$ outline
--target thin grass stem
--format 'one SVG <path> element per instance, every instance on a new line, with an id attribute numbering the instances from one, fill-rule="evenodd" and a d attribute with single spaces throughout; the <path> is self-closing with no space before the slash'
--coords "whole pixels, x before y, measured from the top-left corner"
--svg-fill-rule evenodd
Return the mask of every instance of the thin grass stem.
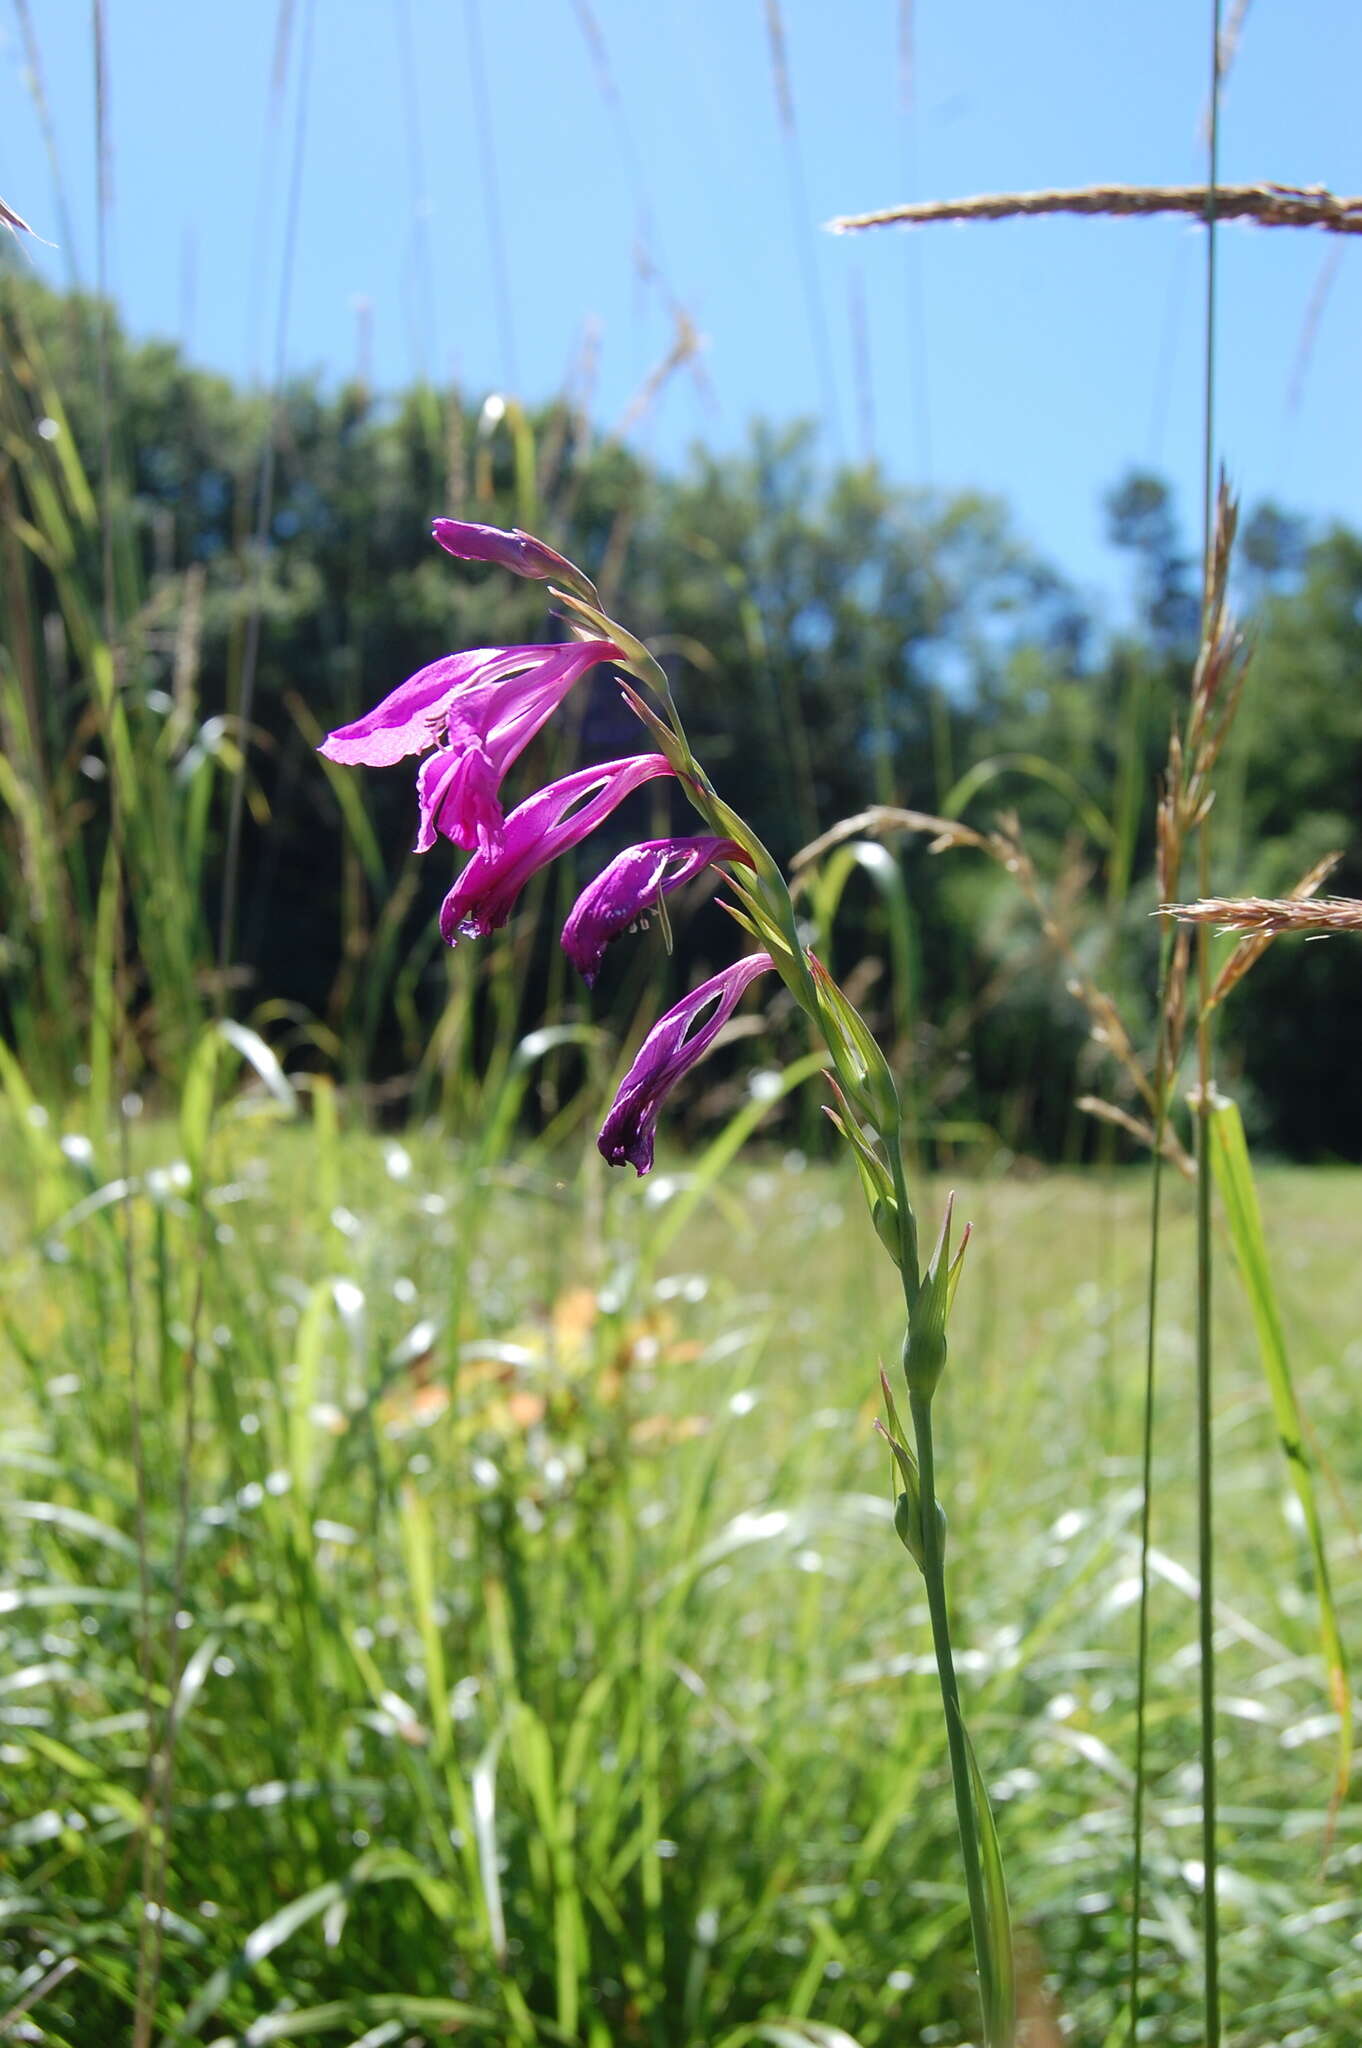
<path id="1" fill-rule="evenodd" d="M 110 767 L 110 832 L 113 862 L 112 1059 L 120 1178 L 130 1186 L 132 1175 L 126 1094 L 130 1078 L 128 1054 L 130 990 L 126 949 L 127 829 L 123 768 L 114 728 L 120 714 L 117 665 L 111 345 L 112 311 L 108 296 L 108 235 L 111 206 L 107 24 L 103 0 L 93 0 L 91 13 L 96 151 L 96 279 L 95 335 L 100 457 L 99 497 L 102 630 L 107 673 L 97 690 L 99 716 Z M 150 1730 L 155 1720 L 146 1450 L 141 1375 L 142 1353 L 133 1201 L 120 1203 L 118 1239 L 127 1349 L 129 1441 L 135 1483 L 134 1510 L 137 1573 L 137 1631 L 139 1676 Z M 157 1932 L 160 1916 L 151 1912 L 156 1882 L 157 1754 L 153 1738 L 148 1745 L 140 1850 L 142 1909 L 138 1930 L 133 2019 L 133 2048 L 148 2048 L 161 1963 Z"/>
<path id="2" fill-rule="evenodd" d="M 306 140 L 314 10 L 310 4 L 304 12 L 296 113 L 277 306 L 271 403 L 259 474 L 253 572 L 255 589 L 248 617 L 235 708 L 239 734 L 239 758 L 230 793 L 218 939 L 218 1016 L 225 1013 L 227 976 L 236 937 L 249 736 L 253 715 L 265 605 L 265 566 L 273 516 L 276 462 L 281 418 L 292 284 L 296 273 L 296 252 Z"/>
<path id="3" fill-rule="evenodd" d="M 1132 1882 L 1128 1987 L 1129 2039 L 1132 2045 L 1137 2041 L 1140 2003 L 1141 1921 L 1143 1906 L 1144 1836 L 1149 1652 L 1150 1570 L 1154 1426 L 1163 1169 L 1163 1130 L 1167 1092 L 1166 1083 L 1160 1090 L 1160 1109 L 1152 1158 L 1150 1198 L 1150 1238 L 1146 1304 L 1145 1361 L 1142 1426 L 1134 1776 L 1132 1819 Z"/>
<path id="4" fill-rule="evenodd" d="M 1196 1215 L 1197 1273 L 1196 1339 L 1200 1689 L 1200 1722 L 1203 1890 L 1203 1991 L 1205 2048 L 1218 2048 L 1221 2036 L 1216 1830 L 1215 1689 L 1213 1589 L 1214 1540 L 1211 1408 L 1212 1387 L 1211 1104 L 1212 1097 L 1209 932 L 1203 925 L 1197 931 L 1197 1054 L 1198 1058 Z M 1215 415 L 1217 242 L 1216 225 L 1222 45 L 1220 0 L 1210 0 L 1211 82 L 1208 127 L 1203 492 L 1203 612 L 1206 633 L 1211 631 L 1215 537 Z M 1204 820 L 1198 835 L 1200 894 L 1210 893 L 1210 823 Z"/>
<path id="5" fill-rule="evenodd" d="M 1209 933 L 1203 925 L 1197 933 L 1198 1007 L 1197 1189 L 1196 1212 L 1197 1296 L 1196 1334 L 1197 1486 L 1202 1817 L 1203 1911 L 1203 1984 L 1206 2048 L 1217 2048 L 1220 2040 L 1219 1949 L 1216 1828 L 1217 1808 L 1215 1737 L 1213 1452 L 1211 1420 L 1212 1373 L 1211 1114 L 1212 1098 Z M 1202 826 L 1199 848 L 1202 887 L 1207 886 L 1209 824 Z"/>

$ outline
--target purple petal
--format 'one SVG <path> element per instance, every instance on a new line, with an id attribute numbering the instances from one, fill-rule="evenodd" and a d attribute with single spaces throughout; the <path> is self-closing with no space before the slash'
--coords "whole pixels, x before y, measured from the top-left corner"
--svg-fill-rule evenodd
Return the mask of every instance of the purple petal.
<path id="1" fill-rule="evenodd" d="M 519 529 L 508 531 L 480 524 L 437 517 L 432 524 L 433 535 L 438 544 L 452 555 L 461 559 L 494 564 L 522 577 L 541 580 L 566 578 L 573 582 L 585 580 L 572 563 L 541 541 Z"/>
<path id="2" fill-rule="evenodd" d="M 520 648 L 492 648 L 445 656 L 405 680 L 368 713 L 329 734 L 318 750 L 330 759 L 346 765 L 388 766 L 433 746 L 451 701 L 462 691 L 501 677 L 510 669 L 527 665 L 526 658 L 552 650 Z"/>
<path id="3" fill-rule="evenodd" d="M 656 905 L 659 897 L 682 885 L 718 859 L 746 858 L 731 840 L 714 837 L 652 839 L 624 850 L 581 892 L 562 930 L 562 946 L 590 987 L 596 979 L 608 944 Z"/>
<path id="4" fill-rule="evenodd" d="M 449 709 L 441 754 L 453 754 L 456 762 L 417 776 L 422 815 L 416 850 L 427 851 L 437 831 L 461 847 L 491 854 L 499 844 L 505 821 L 497 793 L 504 774 L 552 715 L 576 681 L 590 666 L 617 653 L 611 642 L 594 641 L 547 648 L 535 668 L 460 692 Z M 430 801 L 437 784 L 441 795 L 437 807 Z M 467 756 L 465 773 L 456 765 Z"/>
<path id="5" fill-rule="evenodd" d="M 742 958 L 686 996 L 651 1029 L 619 1090 L 598 1136 L 598 1148 L 610 1165 L 632 1164 L 640 1176 L 652 1168 L 656 1122 L 666 1094 L 677 1081 L 708 1052 L 750 982 L 773 966 L 772 958 L 762 951 Z M 711 1003 L 713 1012 L 696 1028 L 696 1020 Z"/>
<path id="6" fill-rule="evenodd" d="M 485 936 L 505 923 L 519 893 L 531 876 L 558 855 L 583 840 L 627 795 L 647 781 L 675 773 L 663 755 L 634 756 L 574 772 L 532 795 L 506 819 L 498 848 L 474 854 L 445 900 L 439 917 L 442 935 L 451 946 L 464 936 Z"/>
<path id="7" fill-rule="evenodd" d="M 414 851 L 422 853 L 432 850 L 437 833 L 468 847 L 474 845 L 482 852 L 493 852 L 500 842 L 505 820 L 497 794 L 501 777 L 491 756 L 476 735 L 469 735 L 461 745 L 442 747 L 422 761 L 418 770 L 417 787 L 420 821 Z"/>
<path id="8" fill-rule="evenodd" d="M 331 760 L 350 765 L 387 766 L 436 745 L 454 713 L 484 740 L 495 739 L 502 772 L 537 732 L 580 676 L 593 665 L 618 653 L 608 640 L 576 643 L 485 648 L 442 657 L 403 682 L 366 715 L 330 733 L 319 750 Z"/>

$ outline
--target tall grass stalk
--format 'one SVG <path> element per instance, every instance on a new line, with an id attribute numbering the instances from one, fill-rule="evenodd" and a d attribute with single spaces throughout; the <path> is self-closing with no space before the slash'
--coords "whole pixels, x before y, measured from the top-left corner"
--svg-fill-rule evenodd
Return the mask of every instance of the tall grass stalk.
<path id="1" fill-rule="evenodd" d="M 1203 1992 L 1206 2048 L 1219 2048 L 1221 2032 L 1217 1819 L 1214 1569 L 1212 1254 L 1211 1201 L 1212 1034 L 1209 933 L 1203 926 L 1197 931 L 1197 1273 L 1196 1318 L 1201 1802 L 1202 1806 Z M 1203 480 L 1203 631 L 1209 637 L 1215 612 L 1216 544 L 1215 510 L 1217 243 L 1216 205 L 1222 65 L 1221 0 L 1210 0 L 1210 88 L 1207 147 Z M 1202 895 L 1209 893 L 1211 823 L 1208 810 L 1198 831 L 1198 861 Z"/>
<path id="2" fill-rule="evenodd" d="M 252 551 L 253 587 L 236 687 L 235 716 L 244 741 L 241 758 L 231 784 L 218 939 L 218 989 L 219 1015 L 226 999 L 227 974 L 236 942 L 237 906 L 247 771 L 244 740 L 252 725 L 263 629 L 264 579 L 273 517 L 275 478 L 281 410 L 305 162 L 315 0 L 304 0 L 295 125 L 285 208 L 274 340 L 272 394 L 256 485 L 256 521 Z"/>
<path id="3" fill-rule="evenodd" d="M 100 457 L 99 515 L 103 645 L 110 662 L 97 701 L 111 776 L 107 878 L 113 946 L 108 970 L 113 1014 L 109 1046 L 121 1183 L 132 1185 L 127 1095 L 131 1082 L 128 1056 L 129 981 L 124 890 L 128 874 L 126 807 L 133 792 L 129 761 L 119 760 L 113 724 L 118 686 L 113 660 L 116 626 L 113 461 L 113 400 L 110 372 L 112 310 L 108 296 L 107 253 L 112 199 L 106 14 L 103 0 L 93 0 L 91 17 L 94 59 L 97 283 L 96 346 Z M 151 1821 L 161 1807 L 154 1739 L 155 1681 L 148 1519 L 148 1477 L 144 1415 L 141 1297 L 137 1282 L 138 1249 L 133 1205 L 126 1200 L 118 1207 L 122 1315 L 125 1319 L 130 1453 L 135 1486 L 138 1659 L 148 1738 L 143 1796 L 145 1819 L 140 1842 L 143 1912 L 138 1930 L 132 2048 L 149 2048 L 160 1972 L 159 1919 L 164 1900 L 158 1880 L 157 1830 Z"/>
<path id="4" fill-rule="evenodd" d="M 1213 1259 L 1211 1216 L 1213 1178 L 1211 1158 L 1213 1093 L 1210 1012 L 1209 935 L 1204 928 L 1197 934 L 1197 1200 L 1196 1375 L 1197 1389 L 1198 1615 L 1204 1953 L 1203 1995 L 1207 2048 L 1218 2048 L 1220 2037 L 1220 1996 L 1217 1817 L 1214 1555 L 1212 1291 Z M 1208 823 L 1201 827 L 1199 858 L 1203 879 L 1208 870 Z"/>
<path id="5" fill-rule="evenodd" d="M 1128 1979 L 1128 2040 L 1131 2048 L 1138 2042 L 1141 1996 L 1141 1943 L 1144 1900 L 1147 1739 L 1150 1663 L 1150 1616 L 1154 1446 L 1157 1380 L 1157 1343 L 1165 1161 L 1163 1141 L 1169 1112 L 1170 1080 L 1166 1056 L 1168 1037 L 1166 1011 L 1172 936 L 1165 930 L 1162 946 L 1158 1005 L 1159 1041 L 1155 1072 L 1156 1101 L 1150 1169 L 1147 1266 L 1144 1318 L 1144 1369 L 1140 1442 L 1138 1590 L 1132 1803 L 1131 1886 Z"/>

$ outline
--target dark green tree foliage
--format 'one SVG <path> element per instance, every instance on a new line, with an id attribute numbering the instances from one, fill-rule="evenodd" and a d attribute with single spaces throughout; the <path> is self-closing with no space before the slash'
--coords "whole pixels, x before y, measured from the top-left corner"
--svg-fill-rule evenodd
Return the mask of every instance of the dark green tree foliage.
<path id="1" fill-rule="evenodd" d="M 1199 601 L 1196 592 L 1196 568 L 1193 558 L 1184 550 L 1168 485 L 1157 477 L 1139 471 L 1130 473 L 1107 498 L 1108 536 L 1113 546 L 1133 553 L 1138 565 L 1138 596 L 1145 629 L 1155 646 L 1165 651 L 1182 650 L 1195 643 L 1199 621 Z"/>
<path id="2" fill-rule="evenodd" d="M 1327 886 L 1335 892 L 1362 895 L 1362 538 L 1336 526 L 1303 551 L 1299 579 L 1264 602 L 1252 675 L 1242 823 L 1235 849 L 1236 887 L 1254 894 L 1283 894 L 1307 867 L 1331 850 L 1343 851 L 1344 861 Z M 1362 1152 L 1362 1089 L 1356 1059 L 1356 1025 L 1362 988 L 1360 948 L 1331 939 L 1271 949 L 1245 987 L 1236 1015 L 1236 1046 L 1262 1122 L 1282 1143 L 1311 1156 L 1357 1158 Z"/>
<path id="3" fill-rule="evenodd" d="M 1103 644 L 1066 582 L 1019 539 L 996 499 L 896 490 L 873 467 L 826 472 L 810 428 L 755 427 L 737 455 L 695 449 L 679 476 L 660 472 L 563 405 L 497 419 L 425 387 L 381 403 L 363 388 L 296 380 L 274 401 L 190 367 L 166 344 L 133 345 L 112 325 L 108 352 L 119 600 L 128 654 L 124 687 L 191 701 L 199 745 L 231 732 L 258 615 L 237 961 L 248 978 L 245 1005 L 268 1001 L 324 1021 L 353 1075 L 412 1066 L 449 987 L 431 917 L 456 865 L 442 850 L 411 864 L 412 776 L 402 768 L 357 780 L 382 864 L 367 866 L 312 748 L 320 735 L 450 648 L 545 637 L 545 589 L 453 563 L 429 542 L 429 519 L 439 512 L 536 529 L 590 567 L 619 613 L 652 638 L 671 668 L 698 751 L 780 857 L 872 800 L 940 811 L 971 768 L 983 777 L 967 807 L 973 824 L 1018 810 L 1038 872 L 1086 879 L 1073 898 L 1076 943 L 1139 1027 L 1157 941 L 1150 872 L 1152 800 L 1196 634 L 1196 572 L 1162 481 L 1133 474 L 1107 500 L 1111 538 L 1135 557 L 1139 630 Z M 1245 521 L 1240 576 L 1260 619 L 1250 708 L 1217 825 L 1221 888 L 1282 888 L 1323 848 L 1351 840 L 1362 794 L 1362 541 L 1339 530 L 1311 542 L 1300 522 L 1269 505 Z M 1104 1077 L 1027 901 L 977 854 L 932 855 L 911 839 L 898 842 L 914 918 L 913 1030 L 900 1049 L 927 1119 L 983 1120 L 1028 1150 L 1076 1151 L 1092 1142 L 1072 1097 Z M 1285 1147 L 1362 1150 L 1360 1094 L 1345 1072 L 1360 960 L 1342 941 L 1271 957 L 1228 1019 L 1225 1059 L 1251 1080 L 1261 1123 Z M 44 355 L 89 476 L 102 469 L 94 306 L 0 280 L 11 375 L 34 346 Z M 608 677 L 597 676 L 561 735 L 540 740 L 510 791 L 640 743 Z M 586 1005 L 553 958 L 553 923 L 540 917 L 519 975 L 520 1029 L 552 1001 Z M 874 962 L 887 952 L 880 899 L 851 888 L 842 962 L 862 951 L 875 1008 Z M 46 708 L 52 749 L 88 743 L 81 679 L 70 675 Z M 617 827 L 615 844 L 666 824 L 668 797 L 657 785 Z M 660 960 L 650 942 L 616 948 L 606 975 L 635 983 Z M 714 915 L 681 922 L 688 973 L 716 946 Z M 215 928 L 221 885 L 221 824 L 204 880 L 204 930 Z M 80 576 L 97 593 L 103 570 L 97 529 L 81 534 Z M 33 606 L 45 618 L 57 608 L 42 564 L 32 567 Z M 1354 1109 L 1320 1108 L 1317 1081 L 1327 1071 Z M 566 907 L 574 875 L 541 885 L 547 909 Z M 1083 831 L 1082 803 L 1107 823 L 1099 843 Z M 264 447 L 275 448 L 263 528 Z"/>

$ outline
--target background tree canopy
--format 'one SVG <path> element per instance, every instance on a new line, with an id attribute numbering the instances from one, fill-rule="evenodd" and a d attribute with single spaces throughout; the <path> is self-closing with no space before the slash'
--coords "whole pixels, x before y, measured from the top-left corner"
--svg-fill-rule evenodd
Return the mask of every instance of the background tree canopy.
<path id="1" fill-rule="evenodd" d="M 997 499 L 896 489 L 873 467 L 827 468 L 809 427 L 754 424 L 741 454 L 696 449 L 680 475 L 657 469 L 563 402 L 530 415 L 422 386 L 382 403 L 362 387 L 293 382 L 276 403 L 191 367 L 168 344 L 132 344 L 107 322 L 114 445 L 103 445 L 96 307 L 11 275 L 2 281 L 6 389 L 5 673 L 31 695 L 47 774 L 81 792 L 62 828 L 93 877 L 108 824 L 90 744 L 89 694 L 62 576 L 95 593 L 103 581 L 101 523 L 71 521 L 67 558 L 50 543 L 54 465 L 73 456 L 89 478 L 110 467 L 120 683 L 164 733 L 170 771 L 236 745 L 242 673 L 253 671 L 240 909 L 232 960 L 251 1003 L 317 1022 L 316 1042 L 355 1079 L 381 1081 L 415 1064 L 448 995 L 450 964 L 430 933 L 451 861 L 410 862 L 411 788 L 405 771 L 356 779 L 348 798 L 312 753 L 316 738 L 448 648 L 552 635 L 542 587 L 454 565 L 429 543 L 430 517 L 450 513 L 538 530 L 597 575 L 605 597 L 668 661 L 698 753 L 781 859 L 868 801 L 990 820 L 1013 810 L 1078 958 L 1102 969 L 1142 1029 L 1139 971 L 1157 949 L 1151 864 L 1155 788 L 1197 633 L 1196 567 L 1166 486 L 1149 474 L 1119 480 L 1105 506 L 1112 540 L 1131 554 L 1135 625 L 1110 635 L 1058 570 L 1032 553 Z M 994 864 L 914 838 L 894 842 L 909 905 L 894 952 L 884 894 L 850 884 L 839 961 L 897 1032 L 925 1125 L 982 1123 L 1025 1151 L 1076 1157 L 1100 1140 L 1071 1105 L 1102 1068 L 1033 905 Z M 1347 852 L 1335 887 L 1362 889 L 1355 828 L 1362 797 L 1362 538 L 1341 529 L 1313 533 L 1276 505 L 1245 515 L 1237 585 L 1256 650 L 1216 834 L 1219 890 L 1279 894 L 1330 847 Z M 1352 1058 L 1362 964 L 1355 946 L 1280 945 L 1229 1008 L 1220 1060 L 1268 1141 L 1299 1155 L 1362 1157 L 1362 1100 Z M 516 787 L 544 779 L 546 747 L 594 758 L 637 744 L 608 675 L 596 675 L 566 740 L 539 742 Z M 523 1029 L 550 1003 L 587 1007 L 556 961 L 548 920 L 527 921 L 512 996 Z M 11 816 L 3 984 L 11 1022 L 44 940 L 25 908 L 23 857 Z M 198 963 L 210 964 L 221 886 L 225 805 L 205 814 Z M 607 970 L 615 990 L 660 968 L 656 938 L 618 949 Z M 680 924 L 681 965 L 692 978 L 718 933 L 713 912 Z M 568 901 L 571 875 L 545 881 L 550 904 Z M 665 818 L 657 788 L 636 801 Z"/>

